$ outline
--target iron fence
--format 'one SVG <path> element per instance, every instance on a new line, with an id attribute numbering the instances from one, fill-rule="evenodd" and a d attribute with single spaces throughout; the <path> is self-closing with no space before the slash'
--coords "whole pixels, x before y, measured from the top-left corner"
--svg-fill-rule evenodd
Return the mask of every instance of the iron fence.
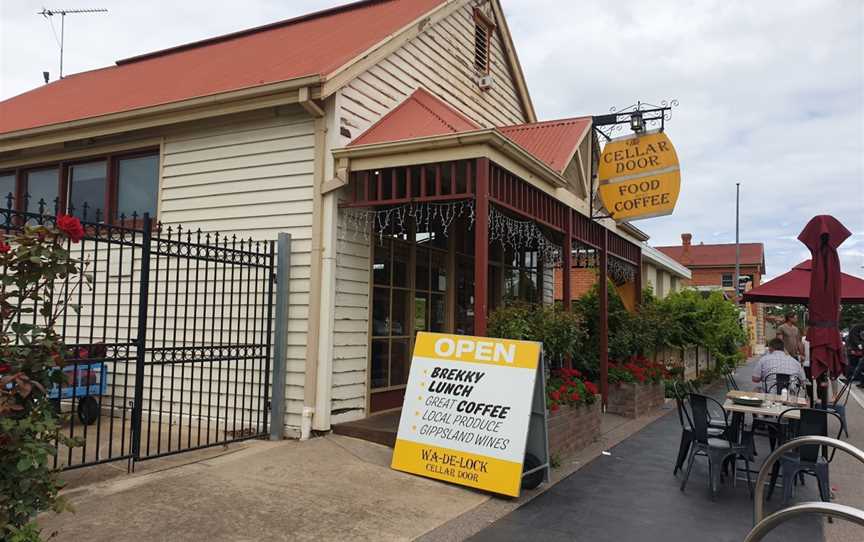
<path id="1" fill-rule="evenodd" d="M 154 223 L 148 215 L 122 216 L 110 223 L 84 206 L 78 214 L 86 234 L 80 243 L 65 242 L 67 250 L 81 263 L 82 272 L 54 282 L 52 295 L 61 311 L 54 327 L 65 342 L 64 385 L 50 391 L 56 408 L 64 414 L 61 434 L 77 441 L 75 446 L 65 446 L 59 438 L 53 466 L 68 469 L 118 460 L 138 461 L 268 435 L 276 242 L 245 239 Z M 44 201 L 32 212 L 13 208 L 11 199 L 0 211 L 0 230 L 8 234 L 30 226 L 56 225 L 56 213 L 47 213 Z M 36 325 L 40 307 L 33 306 L 33 321 Z"/>

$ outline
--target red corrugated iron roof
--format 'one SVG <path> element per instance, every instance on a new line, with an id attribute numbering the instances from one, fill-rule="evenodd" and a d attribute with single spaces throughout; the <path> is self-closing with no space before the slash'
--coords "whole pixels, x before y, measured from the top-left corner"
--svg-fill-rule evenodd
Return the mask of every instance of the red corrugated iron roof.
<path id="1" fill-rule="evenodd" d="M 684 265 L 690 267 L 709 266 L 713 267 L 735 265 L 735 244 L 692 244 L 690 245 L 664 246 L 654 247 Z M 762 243 L 740 243 L 740 265 L 764 265 L 764 249 Z"/>
<path id="2" fill-rule="evenodd" d="M 581 117 L 510 126 L 498 127 L 497 130 L 558 172 L 563 173 L 575 152 L 578 145 L 591 126 L 591 117 Z"/>
<path id="3" fill-rule="evenodd" d="M 372 144 L 469 131 L 479 129 L 478 125 L 423 88 L 418 88 L 415 92 L 351 142 L 349 146 Z"/>
<path id="4" fill-rule="evenodd" d="M 0 103 L 0 133 L 4 133 L 153 106 L 309 76 L 329 74 L 392 34 L 447 0 L 367 0 L 256 28 L 120 61 L 114 66 L 68 76 Z"/>
<path id="5" fill-rule="evenodd" d="M 351 142 L 349 146 L 384 143 L 438 135 L 462 133 L 482 128 L 444 101 L 422 88 L 418 88 L 415 92 Z M 582 138 L 591 125 L 591 117 L 585 117 L 499 127 L 494 127 L 500 133 L 558 172 L 563 173 Z"/>

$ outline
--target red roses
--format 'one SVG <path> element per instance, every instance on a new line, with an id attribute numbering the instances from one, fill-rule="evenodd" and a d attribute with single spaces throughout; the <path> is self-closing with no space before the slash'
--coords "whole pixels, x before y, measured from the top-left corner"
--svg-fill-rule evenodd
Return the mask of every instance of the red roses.
<path id="1" fill-rule="evenodd" d="M 74 243 L 80 242 L 84 236 L 84 229 L 79 220 L 75 217 L 63 214 L 57 217 L 56 224 L 58 229 L 70 239 Z"/>

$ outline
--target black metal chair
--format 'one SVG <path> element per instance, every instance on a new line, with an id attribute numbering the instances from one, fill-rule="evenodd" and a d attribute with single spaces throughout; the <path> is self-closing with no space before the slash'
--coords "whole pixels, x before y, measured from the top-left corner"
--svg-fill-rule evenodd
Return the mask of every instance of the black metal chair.
<path id="1" fill-rule="evenodd" d="M 679 381 L 675 381 L 672 386 L 673 396 L 675 400 L 679 420 L 682 430 L 678 453 L 673 471 L 673 475 L 677 475 L 678 471 L 682 469 L 683 465 L 686 460 L 694 438 L 694 425 L 691 413 L 688 408 L 687 399 L 687 395 L 691 392 L 687 391 L 688 385 Z M 723 428 L 709 427 L 708 432 L 711 437 L 719 437 L 723 435 Z"/>
<path id="2" fill-rule="evenodd" d="M 693 439 L 690 449 L 687 468 L 680 489 L 684 491 L 697 455 L 704 455 L 708 458 L 709 482 L 712 500 L 718 491 L 722 469 L 727 460 L 732 459 L 732 468 L 733 484 L 736 477 L 737 459 L 744 459 L 747 476 L 748 488 L 752 492 L 752 487 L 750 477 L 750 444 L 742 444 L 731 441 L 735 436 L 728 421 L 728 414 L 719 402 L 712 398 L 704 395 L 690 393 L 687 398 L 692 412 L 692 425 Z M 723 414 L 725 425 L 722 437 L 712 437 L 709 431 L 709 404 L 718 407 Z"/>
<path id="3" fill-rule="evenodd" d="M 846 420 L 846 406 L 848 402 L 852 384 L 860 375 L 864 366 L 864 361 L 856 367 L 851 376 L 846 381 L 840 392 L 836 396 L 832 404 L 828 405 L 828 409 L 837 413 L 838 416 L 842 419 L 843 425 L 843 430 L 847 438 L 849 438 L 848 427 Z"/>
<path id="4" fill-rule="evenodd" d="M 731 369 L 724 373 L 724 377 L 727 389 L 727 391 L 738 390 L 740 389 L 736 380 L 734 376 L 734 370 Z"/>
<path id="5" fill-rule="evenodd" d="M 783 476 L 783 506 L 789 505 L 796 478 L 803 474 L 810 474 L 817 478 L 821 501 L 829 502 L 831 498 L 829 466 L 837 449 L 834 449 L 828 457 L 827 450 L 817 445 L 805 445 L 782 456 L 772 472 L 767 499 L 771 498 L 779 473 Z M 783 411 L 778 418 L 778 424 L 786 430 L 781 432 L 783 442 L 802 436 L 828 436 L 828 419 L 832 416 L 837 419 L 839 426 L 836 437 L 839 441 L 845 425 L 841 417 L 835 411 L 807 408 L 791 408 Z M 790 412 L 798 412 L 800 417 L 798 421 L 790 416 Z"/>
<path id="6" fill-rule="evenodd" d="M 771 393 L 779 395 L 783 389 L 787 389 L 790 394 L 797 395 L 802 387 L 802 383 L 798 375 L 782 373 L 772 373 L 763 378 L 763 391 L 766 393 Z"/>

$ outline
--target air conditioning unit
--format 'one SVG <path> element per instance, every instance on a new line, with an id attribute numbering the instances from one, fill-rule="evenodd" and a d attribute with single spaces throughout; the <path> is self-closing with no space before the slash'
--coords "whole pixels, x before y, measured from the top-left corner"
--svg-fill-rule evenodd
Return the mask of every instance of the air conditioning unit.
<path id="1" fill-rule="evenodd" d="M 488 75 L 483 75 L 478 77 L 477 82 L 481 90 L 487 90 L 491 88 L 494 82 L 494 76 L 490 74 L 486 74 Z"/>

